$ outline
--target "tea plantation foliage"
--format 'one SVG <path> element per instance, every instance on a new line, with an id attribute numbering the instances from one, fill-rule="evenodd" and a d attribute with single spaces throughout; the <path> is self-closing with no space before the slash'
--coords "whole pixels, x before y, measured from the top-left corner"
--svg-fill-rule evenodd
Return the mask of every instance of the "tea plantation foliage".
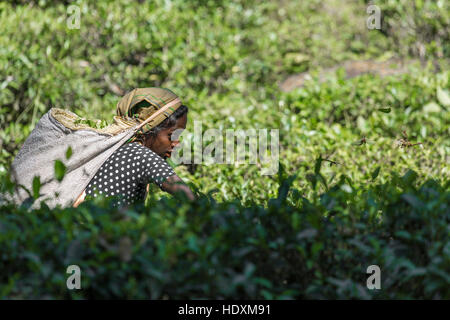
<path id="1" fill-rule="evenodd" d="M 67 108 L 86 118 L 111 120 L 120 95 L 135 87 L 160 86 L 174 90 L 190 108 L 187 132 L 195 121 L 202 121 L 203 129 L 280 129 L 280 164 L 278 174 L 263 176 L 259 165 L 243 164 L 179 165 L 175 170 L 196 192 L 199 199 L 191 204 L 180 196 L 171 197 L 155 189 L 144 203 L 120 210 L 112 207 L 108 198 L 83 202 L 78 208 L 30 209 L 30 202 L 19 207 L 5 202 L 0 203 L 0 299 L 111 298 L 167 299 L 221 298 L 264 299 L 423 299 L 450 299 L 450 287 L 449 98 L 449 5 L 447 1 L 377 1 L 383 15 L 381 30 L 367 30 L 366 1 L 223 1 L 40 1 L 0 2 L 0 177 L 2 194 L 13 190 L 7 173 L 12 159 L 41 116 L 52 107 Z M 348 78 L 339 66 L 325 80 L 319 77 L 320 70 L 337 66 L 348 60 L 390 61 L 403 61 L 404 72 L 384 77 L 366 74 Z M 303 87 L 287 92 L 280 91 L 279 85 L 287 76 L 308 71 L 311 77 Z M 369 290 L 366 286 L 368 265 L 381 266 L 381 290 Z M 82 290 L 67 290 L 68 265 L 80 265 Z M 81 10 L 80 30 L 67 28 L 68 5 L 77 4 Z M 399 143 L 422 144 L 401 148 Z M 38 194 L 38 183 L 30 194 Z"/>

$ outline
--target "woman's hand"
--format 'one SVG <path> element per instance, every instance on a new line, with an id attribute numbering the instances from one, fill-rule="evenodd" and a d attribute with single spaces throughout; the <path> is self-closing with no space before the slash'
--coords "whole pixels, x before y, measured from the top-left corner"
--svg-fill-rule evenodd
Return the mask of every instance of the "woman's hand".
<path id="1" fill-rule="evenodd" d="M 190 189 L 177 175 L 173 175 L 165 180 L 162 185 L 162 190 L 163 190 L 171 194 L 176 194 L 174 193 L 182 192 L 186 195 L 188 199 L 192 201 L 196 199 L 193 193 Z"/>
<path id="2" fill-rule="evenodd" d="M 86 195 L 85 189 L 77 198 L 74 203 L 73 206 L 74 208 L 78 207 L 85 199 Z"/>

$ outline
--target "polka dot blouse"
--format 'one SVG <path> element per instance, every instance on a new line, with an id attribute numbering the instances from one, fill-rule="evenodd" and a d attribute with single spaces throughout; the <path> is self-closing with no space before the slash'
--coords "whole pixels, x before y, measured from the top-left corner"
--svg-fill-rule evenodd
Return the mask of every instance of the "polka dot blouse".
<path id="1" fill-rule="evenodd" d="M 114 204 L 119 206 L 129 204 L 141 200 L 145 200 L 147 183 L 153 182 L 161 188 L 163 182 L 169 177 L 175 175 L 173 169 L 158 155 L 149 149 L 137 143 L 130 143 L 122 146 L 112 154 L 102 166 L 88 185 L 86 189 L 86 195 L 90 195 L 96 197 L 97 193 L 107 196 L 116 196 L 117 200 Z"/>

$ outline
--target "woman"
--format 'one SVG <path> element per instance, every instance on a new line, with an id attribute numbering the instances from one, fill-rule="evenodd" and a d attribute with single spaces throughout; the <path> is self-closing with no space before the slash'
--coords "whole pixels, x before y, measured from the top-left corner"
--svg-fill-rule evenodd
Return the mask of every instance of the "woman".
<path id="1" fill-rule="evenodd" d="M 74 204 L 75 208 L 84 200 L 85 196 L 95 197 L 100 194 L 107 197 L 116 197 L 115 205 L 121 206 L 145 200 L 149 187 L 149 183 L 156 183 L 162 190 L 173 194 L 179 192 L 183 193 L 191 200 L 195 199 L 192 191 L 183 182 L 166 162 L 165 159 L 170 158 L 173 148 L 180 142 L 172 138 L 172 134 L 177 130 L 183 130 L 186 126 L 188 109 L 171 90 L 160 88 L 146 88 L 144 89 L 135 89 L 122 98 L 117 107 L 117 114 L 121 121 L 132 126 L 140 123 L 147 122 L 137 134 L 125 144 L 115 151 L 101 167 L 87 186 L 83 193 Z M 153 117 L 152 122 L 147 120 Z"/>

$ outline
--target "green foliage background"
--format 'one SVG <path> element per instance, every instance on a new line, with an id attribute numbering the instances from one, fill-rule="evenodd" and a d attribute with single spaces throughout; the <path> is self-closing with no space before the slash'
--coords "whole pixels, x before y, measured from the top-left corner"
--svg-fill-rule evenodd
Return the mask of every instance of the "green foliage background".
<path id="1" fill-rule="evenodd" d="M 111 119 L 121 94 L 135 87 L 160 86 L 174 90 L 190 108 L 188 130 L 195 121 L 202 121 L 204 130 L 211 128 L 225 129 L 272 128 L 280 130 L 280 173 L 263 177 L 257 165 L 204 165 L 176 167 L 176 172 L 202 195 L 196 204 L 185 204 L 160 192 L 141 206 L 117 213 L 105 200 L 85 203 L 77 209 L 41 210 L 34 212 L 4 204 L 0 208 L 1 249 L 0 254 L 0 298 L 237 298 L 450 298 L 449 185 L 449 6 L 447 1 L 376 1 L 382 12 L 382 30 L 367 30 L 366 1 L 212 1 L 40 1 L 0 2 L 0 173 L 4 190 L 10 188 L 6 178 L 11 161 L 39 119 L 51 107 L 67 108 L 86 118 Z M 322 80 L 319 71 L 352 60 L 385 61 L 398 58 L 409 63 L 405 73 L 383 77 L 366 74 L 348 80 L 341 67 Z M 71 292 L 65 288 L 65 266 L 78 263 L 83 271 L 83 291 Z M 308 71 L 312 76 L 304 87 L 288 92 L 280 91 L 279 84 L 289 75 Z M 366 266 L 377 263 L 383 271 L 382 290 L 372 291 L 365 289 Z M 67 8 L 71 3 L 81 7 L 80 30 L 67 28 Z M 412 142 L 422 142 L 423 148 L 402 149 L 393 147 L 404 129 Z M 366 135 L 369 144 L 352 145 Z M 338 165 L 316 160 L 327 157 Z"/>

